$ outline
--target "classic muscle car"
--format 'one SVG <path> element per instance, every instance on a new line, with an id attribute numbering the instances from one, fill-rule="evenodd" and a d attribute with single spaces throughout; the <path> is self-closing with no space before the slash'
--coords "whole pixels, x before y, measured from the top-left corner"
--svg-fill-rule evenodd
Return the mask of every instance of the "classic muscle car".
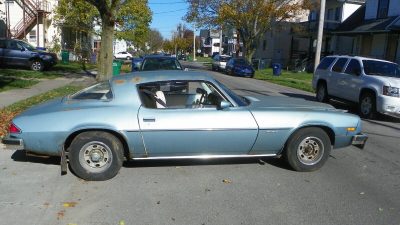
<path id="1" fill-rule="evenodd" d="M 70 96 L 55 100 L 33 107 L 14 118 L 9 130 L 9 135 L 1 141 L 8 146 L 44 155 L 61 156 L 61 170 L 67 172 L 67 162 L 76 175 L 86 180 L 106 180 L 115 176 L 120 169 L 124 160 L 210 158 L 283 156 L 295 171 L 312 171 L 320 168 L 328 158 L 332 148 L 339 148 L 351 145 L 364 146 L 367 137 L 361 133 L 361 122 L 359 117 L 336 109 L 327 104 L 286 97 L 240 97 L 222 84 L 203 72 L 171 71 L 148 71 L 113 77 L 108 81 L 99 83 Z"/>

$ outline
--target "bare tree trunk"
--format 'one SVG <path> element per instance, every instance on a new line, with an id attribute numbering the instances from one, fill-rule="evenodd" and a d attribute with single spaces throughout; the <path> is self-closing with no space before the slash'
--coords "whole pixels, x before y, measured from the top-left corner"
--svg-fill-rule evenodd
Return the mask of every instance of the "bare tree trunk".
<path id="1" fill-rule="evenodd" d="M 98 73 L 96 79 L 99 81 L 106 80 L 110 78 L 111 78 L 113 69 L 112 70 L 113 56 L 113 45 L 114 29 L 114 25 L 106 15 L 102 19 L 102 28 L 101 41 L 101 45 L 98 68 Z"/>

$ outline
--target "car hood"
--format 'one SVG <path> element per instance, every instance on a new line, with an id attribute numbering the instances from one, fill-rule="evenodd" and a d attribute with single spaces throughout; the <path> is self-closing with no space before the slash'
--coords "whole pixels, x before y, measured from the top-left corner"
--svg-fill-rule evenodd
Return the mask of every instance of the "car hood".
<path id="1" fill-rule="evenodd" d="M 400 88 L 400 78 L 394 77 L 377 76 L 369 76 L 376 80 L 377 80 L 381 82 L 385 85 L 390 85 L 388 86 L 396 87 Z"/>
<path id="2" fill-rule="evenodd" d="M 258 97 L 245 97 L 252 102 L 249 106 L 250 109 L 285 109 L 289 110 L 293 109 L 306 110 L 328 110 L 337 111 L 334 107 L 328 104 L 312 101 L 305 100 L 305 99 L 289 97 L 277 96 L 264 96 Z"/>

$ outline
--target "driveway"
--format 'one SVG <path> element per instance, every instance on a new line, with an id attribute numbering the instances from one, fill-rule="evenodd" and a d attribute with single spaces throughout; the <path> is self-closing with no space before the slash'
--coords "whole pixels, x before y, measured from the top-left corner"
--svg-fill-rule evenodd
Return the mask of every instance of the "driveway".
<path id="1" fill-rule="evenodd" d="M 243 159 L 175 161 L 138 161 L 126 164 L 115 178 L 102 182 L 88 182 L 80 180 L 70 173 L 64 176 L 60 176 L 59 158 L 38 158 L 26 156 L 20 151 L 0 150 L 0 212 L 1 224 L 172 224 L 292 224 L 360 224 L 365 225 L 388 224 L 400 225 L 400 140 L 400 124 L 395 121 L 363 121 L 364 130 L 370 137 L 365 150 L 350 147 L 333 151 L 325 166 L 319 171 L 308 173 L 294 172 L 278 159 Z M 249 95 L 283 95 L 297 97 L 311 98 L 310 94 L 257 80 L 225 76 L 217 73 L 211 73 L 218 79 L 237 91 Z"/>

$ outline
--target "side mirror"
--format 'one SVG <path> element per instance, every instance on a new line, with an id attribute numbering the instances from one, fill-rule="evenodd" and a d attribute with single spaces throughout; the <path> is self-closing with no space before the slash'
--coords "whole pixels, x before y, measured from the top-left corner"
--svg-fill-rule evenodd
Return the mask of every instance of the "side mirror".
<path id="1" fill-rule="evenodd" d="M 221 101 L 218 107 L 218 110 L 223 110 L 230 107 L 231 105 L 231 103 L 227 101 L 223 101 L 225 100 Z"/>

